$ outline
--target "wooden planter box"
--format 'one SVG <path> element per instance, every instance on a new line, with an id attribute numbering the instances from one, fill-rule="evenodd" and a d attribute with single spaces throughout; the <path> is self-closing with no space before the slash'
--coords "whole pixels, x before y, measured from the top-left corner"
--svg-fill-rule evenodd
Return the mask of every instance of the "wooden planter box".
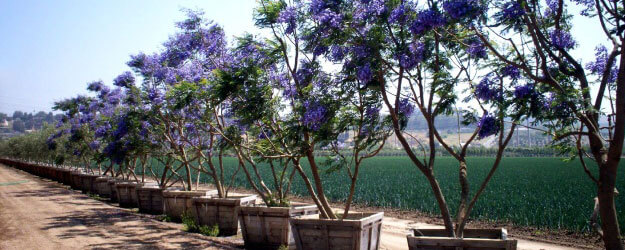
<path id="1" fill-rule="evenodd" d="M 378 249 L 384 212 L 372 213 L 358 213 L 354 212 L 349 214 L 347 219 L 341 220 L 335 220 L 321 219 L 316 216 L 306 216 L 298 218 L 292 218 L 291 223 L 293 227 L 293 232 L 297 249 L 322 249 L 369 250 Z"/>
<path id="2" fill-rule="evenodd" d="M 95 179 L 99 177 L 99 175 L 89 174 L 81 174 L 80 177 L 82 183 L 81 185 L 81 189 L 82 193 L 96 193 L 95 183 Z"/>
<path id="3" fill-rule="evenodd" d="M 192 199 L 195 212 L 194 216 L 196 221 L 199 225 L 205 225 L 209 226 L 218 225 L 220 235 L 234 235 L 238 234 L 239 224 L 238 218 L 240 207 L 254 205 L 257 197 L 256 195 L 246 195 L 244 196 L 233 196 L 226 198 L 211 197 L 211 196 L 196 197 Z"/>
<path id="4" fill-rule="evenodd" d="M 172 187 L 165 189 L 159 186 L 144 186 L 140 187 L 137 187 L 136 190 L 137 195 L 139 212 L 143 213 L 159 215 L 164 214 L 165 210 L 165 204 L 163 196 L 163 191 L 168 190 L 182 190 L 182 187 Z"/>
<path id="5" fill-rule="evenodd" d="M 83 174 L 82 172 L 78 171 L 72 171 L 70 175 L 71 175 L 71 188 L 75 190 L 80 190 L 82 186 L 81 174 Z"/>
<path id="6" fill-rule="evenodd" d="M 112 177 L 108 176 L 100 176 L 95 179 L 95 189 L 97 194 L 101 197 L 106 198 L 110 198 L 111 196 L 111 188 L 108 182 Z"/>
<path id="7" fill-rule="evenodd" d="M 186 213 L 194 216 L 195 210 L 193 206 L 192 198 L 197 197 L 207 196 L 211 196 L 217 194 L 217 190 L 210 190 L 212 191 L 204 190 L 187 191 L 177 190 L 166 190 L 162 192 L 165 205 L 165 214 L 172 219 L 177 221 L 181 221 L 181 216 Z"/>
<path id="8" fill-rule="evenodd" d="M 517 250 L 517 241 L 507 239 L 507 231 L 504 229 L 465 229 L 464 234 L 464 238 L 453 238 L 447 237 L 447 232 L 443 229 L 414 229 L 413 233 L 416 236 L 407 236 L 408 245 L 410 250 L 424 249 L 425 250 L 455 250 L 459 249 L 464 250 L 478 250 L 482 249 L 487 250 Z"/>
<path id="9" fill-rule="evenodd" d="M 112 178 L 108 180 L 107 183 L 111 192 L 110 197 L 110 201 L 113 202 L 118 202 L 118 197 L 117 193 L 116 184 L 117 182 L 121 182 L 123 181 L 116 178 Z"/>
<path id="10" fill-rule="evenodd" d="M 318 214 L 319 211 L 316 205 L 300 204 L 293 204 L 289 207 L 244 206 L 240 208 L 239 219 L 241 223 L 243 239 L 246 249 L 277 249 L 282 246 L 286 246 L 289 249 L 296 249 L 295 241 L 289 219 L 301 216 Z"/>
<path id="11" fill-rule="evenodd" d="M 117 195 L 117 201 L 120 207 L 127 208 L 133 208 L 137 207 L 138 202 L 136 194 L 136 189 L 137 185 L 142 185 L 138 183 L 133 181 L 119 181 L 115 182 L 115 186 Z"/>
<path id="12" fill-rule="evenodd" d="M 69 169 L 65 169 L 61 168 L 59 170 L 61 177 L 61 178 L 60 182 L 65 185 L 71 185 L 71 172 Z"/>

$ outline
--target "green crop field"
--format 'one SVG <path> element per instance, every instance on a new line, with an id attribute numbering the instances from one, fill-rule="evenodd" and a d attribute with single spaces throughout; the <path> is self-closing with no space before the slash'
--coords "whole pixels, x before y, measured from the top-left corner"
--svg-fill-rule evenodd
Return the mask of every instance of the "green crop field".
<path id="1" fill-rule="evenodd" d="M 518 225 L 542 228 L 563 229 L 578 231 L 588 230 L 588 220 L 590 216 L 596 191 L 592 182 L 585 174 L 580 164 L 576 161 L 567 163 L 558 158 L 509 157 L 502 160 L 502 164 L 476 205 L 472 213 L 472 219 L 507 221 Z M 355 198 L 356 203 L 373 206 L 400 208 L 407 210 L 415 210 L 434 214 L 438 213 L 438 208 L 427 181 L 417 170 L 406 157 L 376 157 L 363 162 Z M 453 210 L 459 199 L 457 164 L 451 157 L 437 157 L 435 171 L 446 197 Z M 347 174 L 343 171 L 324 174 L 323 179 L 329 198 L 335 201 L 340 201 L 346 198 L 349 185 Z M 485 157 L 476 157 L 468 159 L 471 190 L 473 193 L 487 173 L 494 159 Z M 621 226 L 625 225 L 625 198 L 622 194 L 616 201 Z M 307 192 L 300 177 L 296 174 L 292 193 L 306 196 Z M 235 179 L 236 186 L 249 187 L 242 170 Z M 618 177 L 617 186 L 619 190 L 625 190 L 625 175 L 621 172 Z M 266 176 L 266 184 L 271 186 L 270 168 L 262 168 L 261 174 Z M 235 159 L 230 158 L 225 160 L 230 172 L 236 165 Z M 206 182 L 210 182 L 208 176 L 203 175 L 201 179 Z"/>

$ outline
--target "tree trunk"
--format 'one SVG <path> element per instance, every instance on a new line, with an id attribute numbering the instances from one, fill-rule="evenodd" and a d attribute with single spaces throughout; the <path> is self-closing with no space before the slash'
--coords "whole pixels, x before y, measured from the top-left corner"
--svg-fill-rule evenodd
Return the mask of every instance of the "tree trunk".
<path id="1" fill-rule="evenodd" d="M 599 210 L 601 218 L 601 226 L 603 233 L 603 237 L 604 245 L 606 249 L 614 249 L 623 250 L 623 244 L 620 235 L 620 231 L 619 226 L 614 199 L 614 185 L 606 183 L 600 185 L 604 187 L 599 188 L 598 196 L 600 207 L 599 205 Z"/>

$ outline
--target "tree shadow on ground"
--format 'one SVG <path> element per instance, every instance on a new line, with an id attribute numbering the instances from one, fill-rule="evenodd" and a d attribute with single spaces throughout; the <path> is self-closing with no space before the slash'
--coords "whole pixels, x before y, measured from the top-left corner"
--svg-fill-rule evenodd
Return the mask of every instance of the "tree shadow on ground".
<path id="1" fill-rule="evenodd" d="M 241 242 L 231 242 L 223 239 L 203 236 L 198 234 L 187 233 L 176 228 L 168 223 L 163 223 L 115 208 L 98 208 L 85 211 L 70 212 L 52 218 L 52 222 L 47 225 L 43 230 L 56 229 L 62 229 L 62 233 L 56 236 L 62 239 L 66 239 L 90 237 L 102 239 L 104 242 L 91 244 L 87 247 L 95 249 L 163 249 L 167 248 L 184 249 L 204 249 L 208 248 L 229 249 L 240 249 L 242 246 Z"/>

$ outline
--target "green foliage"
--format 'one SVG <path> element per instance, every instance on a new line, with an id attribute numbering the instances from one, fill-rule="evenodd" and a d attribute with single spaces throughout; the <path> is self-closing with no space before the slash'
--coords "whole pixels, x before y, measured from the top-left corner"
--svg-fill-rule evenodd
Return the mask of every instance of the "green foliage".
<path id="1" fill-rule="evenodd" d="M 513 223 L 517 225 L 548 229 L 564 229 L 576 231 L 587 231 L 588 220 L 594 204 L 592 199 L 597 195 L 594 183 L 585 175 L 578 161 L 563 162 L 561 158 L 553 157 L 506 157 L 471 214 L 472 218 L 485 221 L 501 221 Z M 427 181 L 406 157 L 376 157 L 363 162 L 354 199 L 355 203 L 369 206 L 395 208 L 406 210 L 414 210 L 434 215 L 438 214 L 438 206 Z M 452 205 L 458 204 L 460 187 L 457 181 L 457 163 L 452 157 L 437 157 L 434 168 L 442 190 L 448 194 L 445 198 Z M 347 195 L 345 191 L 349 186 L 347 175 L 343 169 L 331 174 L 322 174 L 323 179 L 328 198 L 333 201 L 344 201 Z M 468 157 L 468 165 L 472 170 L 469 180 L 472 185 L 470 190 L 474 193 L 479 184 L 487 174 L 495 158 L 489 157 Z M 298 196 L 307 196 L 308 192 L 300 177 L 293 180 L 292 193 Z M 235 158 L 224 158 L 225 173 L 232 173 L 236 170 L 237 162 Z M 243 173 L 239 171 L 234 180 L 237 187 L 251 188 Z M 616 196 L 617 211 L 620 215 L 625 212 L 625 196 Z M 621 190 L 625 189 L 625 173 L 620 172 L 617 181 L 617 188 Z M 268 167 L 260 167 L 260 174 L 266 178 L 270 178 L 271 172 Z M 620 218 L 619 224 L 625 229 L 625 218 Z M 302 162 L 304 170 L 309 171 L 308 163 Z M 596 166 L 588 165 L 595 175 Z M 207 183 L 209 178 L 203 175 L 202 180 Z M 265 183 L 271 187 L 274 183 Z"/>
<path id="2" fill-rule="evenodd" d="M 182 222 L 184 226 L 184 231 L 190 232 L 193 233 L 199 233 L 208 236 L 215 237 L 219 235 L 219 228 L 216 224 L 212 226 L 203 225 L 199 225 L 196 223 L 194 217 L 187 213 L 185 213 L 181 216 Z"/>

